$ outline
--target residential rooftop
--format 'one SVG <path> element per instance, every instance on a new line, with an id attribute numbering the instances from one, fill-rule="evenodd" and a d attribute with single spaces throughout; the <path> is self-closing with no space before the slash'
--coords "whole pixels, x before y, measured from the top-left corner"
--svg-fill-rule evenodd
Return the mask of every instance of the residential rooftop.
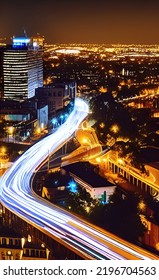
<path id="1" fill-rule="evenodd" d="M 99 187 L 114 186 L 114 184 L 113 184 L 102 177 L 95 171 L 96 167 L 88 162 L 78 162 L 80 163 L 75 163 L 65 166 L 61 167 L 68 172 L 72 173 L 73 174 L 81 179 L 86 182 L 93 187 Z"/>

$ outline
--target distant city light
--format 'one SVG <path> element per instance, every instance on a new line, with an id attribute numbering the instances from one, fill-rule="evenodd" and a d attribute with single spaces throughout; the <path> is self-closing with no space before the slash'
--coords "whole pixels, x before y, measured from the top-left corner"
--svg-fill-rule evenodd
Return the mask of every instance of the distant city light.
<path id="1" fill-rule="evenodd" d="M 79 54 L 80 52 L 80 50 L 72 49 L 59 49 L 61 50 L 56 50 L 57 53 L 70 54 Z"/>

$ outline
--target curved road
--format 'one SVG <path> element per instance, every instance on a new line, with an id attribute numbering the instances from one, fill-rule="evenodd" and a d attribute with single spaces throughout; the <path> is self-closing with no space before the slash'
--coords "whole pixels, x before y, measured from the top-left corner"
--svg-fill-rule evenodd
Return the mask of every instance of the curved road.
<path id="1" fill-rule="evenodd" d="M 37 196 L 33 193 L 30 187 L 32 177 L 34 172 L 39 169 L 42 164 L 47 161 L 49 154 L 52 154 L 58 150 L 72 135 L 76 130 L 81 122 L 85 119 L 88 114 L 88 107 L 86 103 L 80 99 L 76 99 L 74 109 L 64 124 L 55 132 L 35 144 L 24 153 L 1 178 L 0 183 L 0 199 L 2 204 L 11 211 L 26 221 L 50 236 L 62 244 L 81 255 L 85 259 L 109 259 L 113 260 L 130 259 L 158 259 L 159 257 L 152 254 L 144 250 L 143 249 L 125 241 L 110 233 L 94 226 L 68 212 L 57 207 Z"/>

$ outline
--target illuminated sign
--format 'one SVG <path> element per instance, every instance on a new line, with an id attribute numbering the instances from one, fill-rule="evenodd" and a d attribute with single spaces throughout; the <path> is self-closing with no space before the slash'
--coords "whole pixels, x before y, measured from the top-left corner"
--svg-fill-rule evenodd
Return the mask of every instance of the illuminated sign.
<path id="1" fill-rule="evenodd" d="M 13 47 L 28 46 L 26 45 L 30 43 L 30 38 L 22 37 L 15 37 L 17 38 L 13 38 Z"/>

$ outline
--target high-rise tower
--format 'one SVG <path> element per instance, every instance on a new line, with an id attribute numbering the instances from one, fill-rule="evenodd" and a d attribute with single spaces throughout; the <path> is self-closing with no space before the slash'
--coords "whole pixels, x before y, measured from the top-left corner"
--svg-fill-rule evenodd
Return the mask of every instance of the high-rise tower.
<path id="1" fill-rule="evenodd" d="M 18 100 L 18 101 L 25 100 L 34 96 L 35 94 L 35 89 L 39 87 L 43 86 L 43 60 L 42 56 L 43 52 L 41 47 L 32 43 L 30 38 L 22 37 L 20 38 L 13 38 L 13 42 L 12 46 L 8 46 L 4 52 L 3 63 L 4 90 L 4 98 Z"/>

